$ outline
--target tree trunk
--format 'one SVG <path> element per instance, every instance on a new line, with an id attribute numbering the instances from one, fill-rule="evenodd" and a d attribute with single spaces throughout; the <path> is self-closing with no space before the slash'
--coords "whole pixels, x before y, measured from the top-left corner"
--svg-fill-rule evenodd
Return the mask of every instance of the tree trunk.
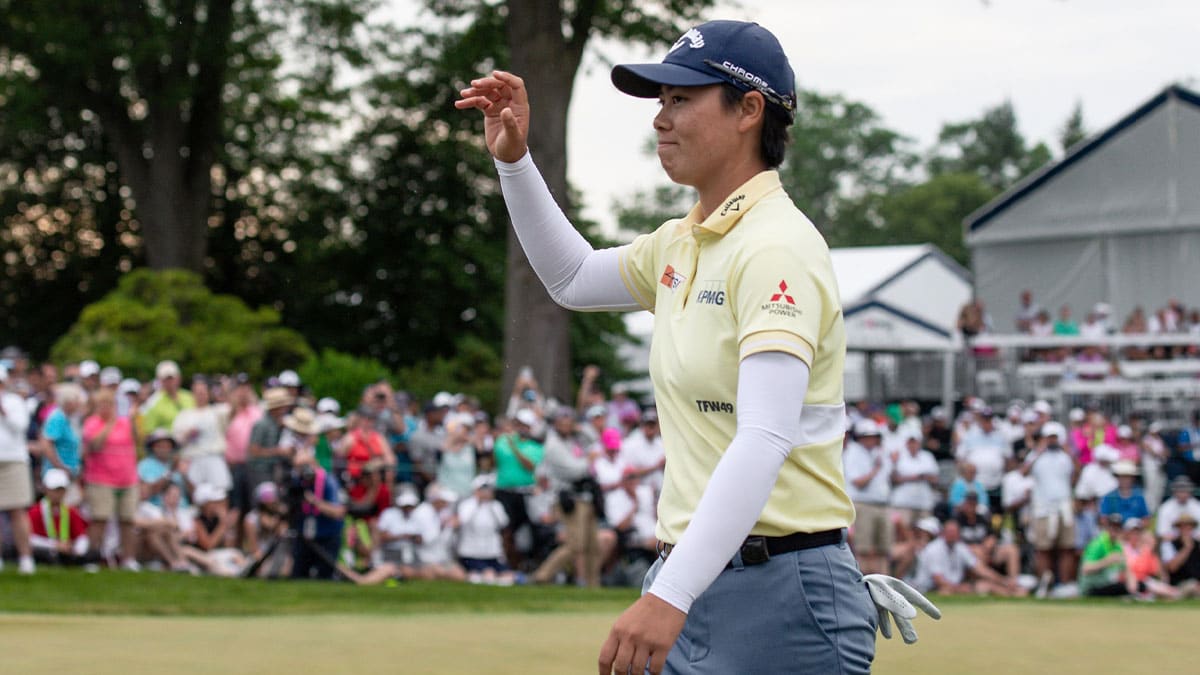
<path id="1" fill-rule="evenodd" d="M 530 151 L 557 202 L 565 212 L 569 212 L 566 152 L 567 115 L 575 76 L 581 58 L 583 37 L 577 35 L 566 41 L 562 35 L 563 15 L 559 0 L 508 0 L 507 35 L 511 57 L 511 70 L 525 79 L 531 103 Z M 572 401 L 569 335 L 569 313 L 552 300 L 530 266 L 510 225 L 508 236 L 505 302 L 504 358 L 505 370 L 501 392 L 502 398 L 510 392 L 518 369 L 527 365 L 531 367 L 545 394 L 566 402 Z"/>

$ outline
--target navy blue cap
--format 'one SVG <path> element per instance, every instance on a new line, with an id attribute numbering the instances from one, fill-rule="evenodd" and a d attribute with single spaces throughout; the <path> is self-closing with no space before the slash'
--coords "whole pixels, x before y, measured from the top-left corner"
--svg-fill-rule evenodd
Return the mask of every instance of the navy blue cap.
<path id="1" fill-rule="evenodd" d="M 701 86 L 728 82 L 743 91 L 759 91 L 769 103 L 784 109 L 791 116 L 795 106 L 795 75 L 781 46 L 773 34 L 756 23 L 719 20 L 705 23 L 690 29 L 677 40 L 661 63 L 616 65 L 611 74 L 612 83 L 623 92 L 640 98 L 658 98 L 662 86 Z"/>

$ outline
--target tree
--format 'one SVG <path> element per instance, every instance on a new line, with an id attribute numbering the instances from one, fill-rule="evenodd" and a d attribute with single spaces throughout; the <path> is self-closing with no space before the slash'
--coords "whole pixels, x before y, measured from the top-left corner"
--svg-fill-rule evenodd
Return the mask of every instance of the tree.
<path id="1" fill-rule="evenodd" d="M 697 21 L 700 11 L 712 5 L 714 0 L 507 0 L 503 5 L 508 58 L 497 56 L 497 62 L 525 78 L 532 104 L 530 148 L 553 195 L 565 212 L 572 212 L 566 178 L 566 137 L 567 115 L 575 78 L 589 38 L 598 35 L 649 43 L 667 43 L 683 31 L 683 23 Z M 504 375 L 502 391 L 508 391 L 519 367 L 530 364 L 549 393 L 565 400 L 570 396 L 569 320 L 567 312 L 552 302 L 530 267 L 511 229 L 508 235 L 505 294 Z M 481 0 L 430 0 L 430 7 L 442 15 L 459 17 L 486 11 L 490 3 Z"/>
<path id="2" fill-rule="evenodd" d="M 996 196 L 997 192 L 975 173 L 946 173 L 937 175 L 920 184 L 902 189 L 888 195 L 881 204 L 880 213 L 887 227 L 878 231 L 878 238 L 862 240 L 858 245 L 933 244 L 965 267 L 970 265 L 969 254 L 965 244 L 962 225 L 964 218 Z"/>
<path id="3" fill-rule="evenodd" d="M 267 307 L 252 310 L 236 297 L 208 292 L 198 275 L 182 270 L 154 271 L 141 269 L 124 276 L 116 289 L 84 310 L 73 327 L 55 343 L 50 357 L 57 362 L 73 362 L 90 357 L 143 379 L 152 378 L 157 361 L 171 358 L 193 373 L 246 373 L 257 379 L 281 369 L 299 367 L 313 352 L 300 334 L 280 326 L 280 315 Z"/>
<path id="4" fill-rule="evenodd" d="M 1049 150 L 1042 142 L 1030 148 L 1019 130 L 1017 116 L 1010 100 L 987 109 L 979 119 L 944 124 L 939 134 L 938 143 L 926 164 L 931 176 L 946 173 L 975 173 L 997 192 L 1007 189 L 1020 178 L 1047 163 L 1052 156 Z"/>
<path id="5" fill-rule="evenodd" d="M 1059 143 L 1064 155 L 1073 146 L 1083 140 L 1088 136 L 1088 132 L 1085 126 L 1082 105 L 1082 101 L 1077 101 L 1070 115 L 1062 127 L 1059 132 Z"/>
<path id="6" fill-rule="evenodd" d="M 290 125 L 302 125 L 335 97 L 337 63 L 361 64 L 364 59 L 352 36 L 373 3 L 368 0 L 291 0 L 269 3 L 252 0 L 167 0 L 136 3 L 123 0 L 64 0 L 54 3 L 0 0 L 0 73 L 4 73 L 5 98 L 13 104 L 0 131 L 0 146 L 14 138 L 76 144 L 83 138 L 103 138 L 111 160 L 100 164 L 128 189 L 126 227 L 140 238 L 149 266 L 204 271 L 214 187 L 221 160 L 261 127 L 235 115 L 235 109 L 267 107 L 279 97 L 264 96 L 272 86 L 293 91 Z M 307 67 L 277 85 L 267 84 L 279 77 L 280 50 L 290 34 L 304 38 L 290 43 Z"/>

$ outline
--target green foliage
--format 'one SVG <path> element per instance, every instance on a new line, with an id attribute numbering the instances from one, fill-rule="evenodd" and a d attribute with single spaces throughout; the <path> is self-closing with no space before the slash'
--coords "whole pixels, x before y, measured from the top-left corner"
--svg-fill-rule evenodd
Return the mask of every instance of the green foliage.
<path id="1" fill-rule="evenodd" d="M 498 410 L 501 402 L 500 380 L 503 369 L 502 360 L 493 346 L 472 335 L 464 334 L 454 344 L 453 355 L 449 357 L 437 357 L 397 370 L 397 383 L 400 388 L 408 391 L 420 400 L 428 400 L 441 391 L 449 391 L 477 397 L 485 410 Z"/>
<path id="2" fill-rule="evenodd" d="M 97 302 L 85 308 L 74 325 L 52 347 L 51 360 L 65 362 L 91 358 L 141 378 L 152 377 L 155 364 L 162 359 L 174 359 L 190 373 L 227 373 L 244 372 L 257 379 L 285 368 L 295 368 L 311 355 L 311 349 L 300 334 L 280 326 L 279 314 L 270 308 L 251 309 L 237 297 L 211 294 L 195 273 L 178 270 L 156 272 L 142 269 L 123 276 L 116 289 Z"/>
<path id="3" fill-rule="evenodd" d="M 1072 112 L 1059 131 L 1059 136 L 1058 140 L 1062 151 L 1064 154 L 1073 146 L 1086 138 L 1089 133 L 1086 128 L 1083 115 L 1082 102 L 1077 100 Z"/>
<path id="4" fill-rule="evenodd" d="M 973 173 L 998 192 L 1008 188 L 1023 176 L 1046 164 L 1052 158 L 1049 150 L 1042 142 L 1030 148 L 1019 130 L 1017 116 L 1010 100 L 984 110 L 979 119 L 944 124 L 938 138 L 938 143 L 926 165 L 931 175 L 947 173 Z"/>
<path id="5" fill-rule="evenodd" d="M 964 241 L 962 223 L 965 217 L 996 196 L 997 192 L 974 173 L 952 173 L 938 175 L 921 184 L 888 195 L 881 207 L 881 216 L 888 225 L 886 229 L 886 240 L 866 241 L 861 243 L 896 244 L 932 243 L 965 267 L 969 267 L 969 254 Z M 885 234 L 885 230 L 876 230 L 879 235 Z"/>
<path id="6" fill-rule="evenodd" d="M 339 402 L 343 411 L 354 410 L 360 403 L 363 390 L 370 384 L 383 380 L 392 380 L 392 374 L 383 364 L 372 358 L 357 357 L 330 349 L 324 349 L 317 355 L 313 355 L 297 369 L 303 383 L 320 397 L 332 397 Z"/>

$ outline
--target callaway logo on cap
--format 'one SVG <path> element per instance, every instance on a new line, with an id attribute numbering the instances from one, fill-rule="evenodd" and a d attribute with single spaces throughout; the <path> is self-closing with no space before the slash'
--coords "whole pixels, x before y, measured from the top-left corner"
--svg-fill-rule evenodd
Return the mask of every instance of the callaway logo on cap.
<path id="1" fill-rule="evenodd" d="M 676 41 L 662 62 L 655 64 L 629 64 L 615 66 L 610 77 L 617 89 L 636 97 L 657 98 L 662 86 L 701 86 L 728 82 L 743 91 L 759 91 L 768 102 L 786 111 L 790 118 L 795 106 L 795 77 L 783 49 L 773 34 L 757 24 L 737 21 L 711 21 L 690 29 Z"/>

